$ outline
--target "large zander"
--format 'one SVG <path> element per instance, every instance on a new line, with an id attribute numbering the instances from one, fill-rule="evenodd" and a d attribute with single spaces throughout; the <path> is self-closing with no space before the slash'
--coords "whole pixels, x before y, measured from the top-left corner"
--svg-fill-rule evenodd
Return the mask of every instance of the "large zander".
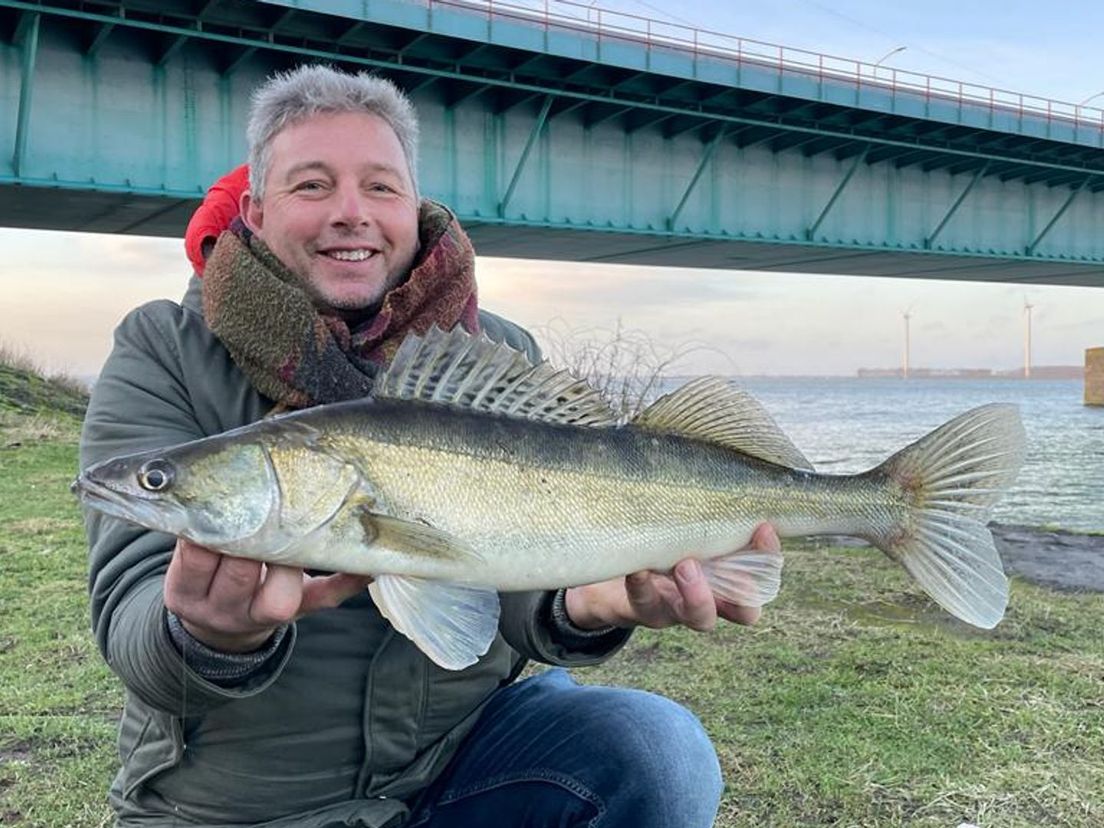
<path id="1" fill-rule="evenodd" d="M 85 504 L 111 515 L 236 555 L 268 562 L 375 576 L 369 590 L 381 612 L 440 666 L 460 670 L 486 652 L 497 631 L 498 591 L 548 589 L 594 582 L 642 569 L 667 570 L 686 555 L 700 558 L 715 594 L 752 607 L 776 597 L 783 557 L 768 552 L 740 552 L 758 523 L 769 520 L 781 535 L 850 534 L 867 540 L 901 563 L 936 602 L 968 623 L 990 629 L 1003 617 L 1008 584 L 986 523 L 991 505 L 1013 480 L 1024 458 L 1024 433 L 1016 409 L 1006 405 L 986 405 L 959 416 L 866 473 L 848 476 L 818 475 L 755 400 L 715 377 L 695 380 L 657 401 L 627 424 L 588 383 L 484 338 L 433 329 L 424 337 L 408 336 L 369 398 L 307 409 L 171 448 L 111 459 L 84 470 L 74 485 Z"/>

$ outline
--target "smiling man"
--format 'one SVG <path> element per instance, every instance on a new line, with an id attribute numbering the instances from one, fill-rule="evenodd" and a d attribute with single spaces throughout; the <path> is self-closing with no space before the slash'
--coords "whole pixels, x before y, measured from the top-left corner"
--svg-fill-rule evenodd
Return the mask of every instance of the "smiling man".
<path id="1" fill-rule="evenodd" d="M 267 169 L 256 170 L 253 191 L 242 194 L 242 219 L 283 263 L 300 277 L 319 302 L 336 310 L 358 312 L 378 304 L 387 291 L 399 285 L 410 271 L 418 250 L 418 193 L 398 135 L 381 116 L 362 112 L 340 112 L 320 115 L 289 125 L 271 137 L 266 155 Z"/>
<path id="2" fill-rule="evenodd" d="M 719 616 L 749 624 L 759 612 L 715 600 L 696 561 L 682 561 L 671 574 L 646 573 L 557 592 L 503 594 L 499 635 L 479 662 L 459 673 L 439 669 L 380 615 L 358 577 L 259 564 L 89 512 L 92 611 L 99 646 L 129 692 L 119 732 L 122 766 L 109 795 L 121 826 L 235 825 L 270 828 L 360 826 L 711 826 L 722 788 L 716 754 L 694 715 L 669 700 L 639 691 L 578 685 L 560 668 L 515 681 L 528 659 L 566 667 L 596 663 L 614 654 L 636 625 L 710 628 Z M 115 347 L 95 388 L 82 435 L 82 467 L 112 456 L 191 440 L 256 421 L 268 413 L 364 396 L 407 332 L 461 325 L 539 357 L 527 332 L 478 307 L 472 246 L 449 209 L 419 197 L 416 179 L 417 124 L 410 102 L 388 81 L 311 65 L 273 78 L 256 92 L 249 127 L 249 187 L 237 198 L 242 172 L 212 188 L 212 199 L 193 221 L 187 242 L 203 280 L 193 279 L 182 303 L 155 302 L 133 311 L 118 327 Z M 754 540 L 759 549 L 778 549 L 774 532 L 763 526 Z"/>

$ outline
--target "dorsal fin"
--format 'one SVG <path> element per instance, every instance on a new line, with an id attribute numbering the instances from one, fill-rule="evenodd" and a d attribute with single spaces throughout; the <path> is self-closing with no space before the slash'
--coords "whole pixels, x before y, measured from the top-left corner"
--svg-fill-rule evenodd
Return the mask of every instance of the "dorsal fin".
<path id="1" fill-rule="evenodd" d="M 596 389 L 567 371 L 554 369 L 546 361 L 534 366 L 524 353 L 504 344 L 494 342 L 484 335 L 473 336 L 459 326 L 446 333 L 435 325 L 423 336 L 408 334 L 387 369 L 377 377 L 374 393 L 378 396 L 453 405 L 477 411 L 542 421 L 591 426 L 613 426 L 619 422 L 616 412 Z"/>
<path id="2" fill-rule="evenodd" d="M 631 422 L 634 427 L 682 436 L 722 446 L 775 464 L 812 471 L 812 465 L 782 431 L 758 401 L 746 392 L 730 387 L 724 379 L 717 377 L 703 377 L 691 381 L 675 391 L 660 398 Z"/>

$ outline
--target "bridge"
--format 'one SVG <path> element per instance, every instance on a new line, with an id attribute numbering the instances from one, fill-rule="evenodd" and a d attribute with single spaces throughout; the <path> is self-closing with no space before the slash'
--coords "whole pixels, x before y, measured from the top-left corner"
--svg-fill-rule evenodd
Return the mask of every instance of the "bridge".
<path id="1" fill-rule="evenodd" d="M 567 1 L 450 0 L 0 0 L 0 226 L 178 237 L 207 186 L 245 158 L 244 129 L 250 90 L 273 71 L 315 60 L 392 77 L 415 101 L 423 124 L 420 173 L 423 192 L 454 207 L 482 255 L 633 264 L 1104 286 L 1104 111 L 606 11 Z"/>

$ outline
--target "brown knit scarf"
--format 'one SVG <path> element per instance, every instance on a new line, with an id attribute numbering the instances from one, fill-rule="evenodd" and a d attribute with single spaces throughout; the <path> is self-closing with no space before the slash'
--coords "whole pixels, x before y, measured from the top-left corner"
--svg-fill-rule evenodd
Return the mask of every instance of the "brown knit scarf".
<path id="1" fill-rule="evenodd" d="M 419 212 L 420 253 L 408 279 L 385 296 L 379 312 L 351 328 L 340 315 L 319 311 L 297 276 L 287 269 L 262 241 L 237 221 L 220 236 L 206 265 L 203 281 L 203 309 L 208 326 L 222 342 L 258 391 L 277 402 L 281 408 L 299 408 L 361 397 L 371 392 L 377 369 L 387 364 L 408 332 L 423 334 L 435 324 L 447 330 L 459 323 L 474 334 L 479 330 L 473 247 L 454 215 L 443 205 L 423 199 Z"/>

